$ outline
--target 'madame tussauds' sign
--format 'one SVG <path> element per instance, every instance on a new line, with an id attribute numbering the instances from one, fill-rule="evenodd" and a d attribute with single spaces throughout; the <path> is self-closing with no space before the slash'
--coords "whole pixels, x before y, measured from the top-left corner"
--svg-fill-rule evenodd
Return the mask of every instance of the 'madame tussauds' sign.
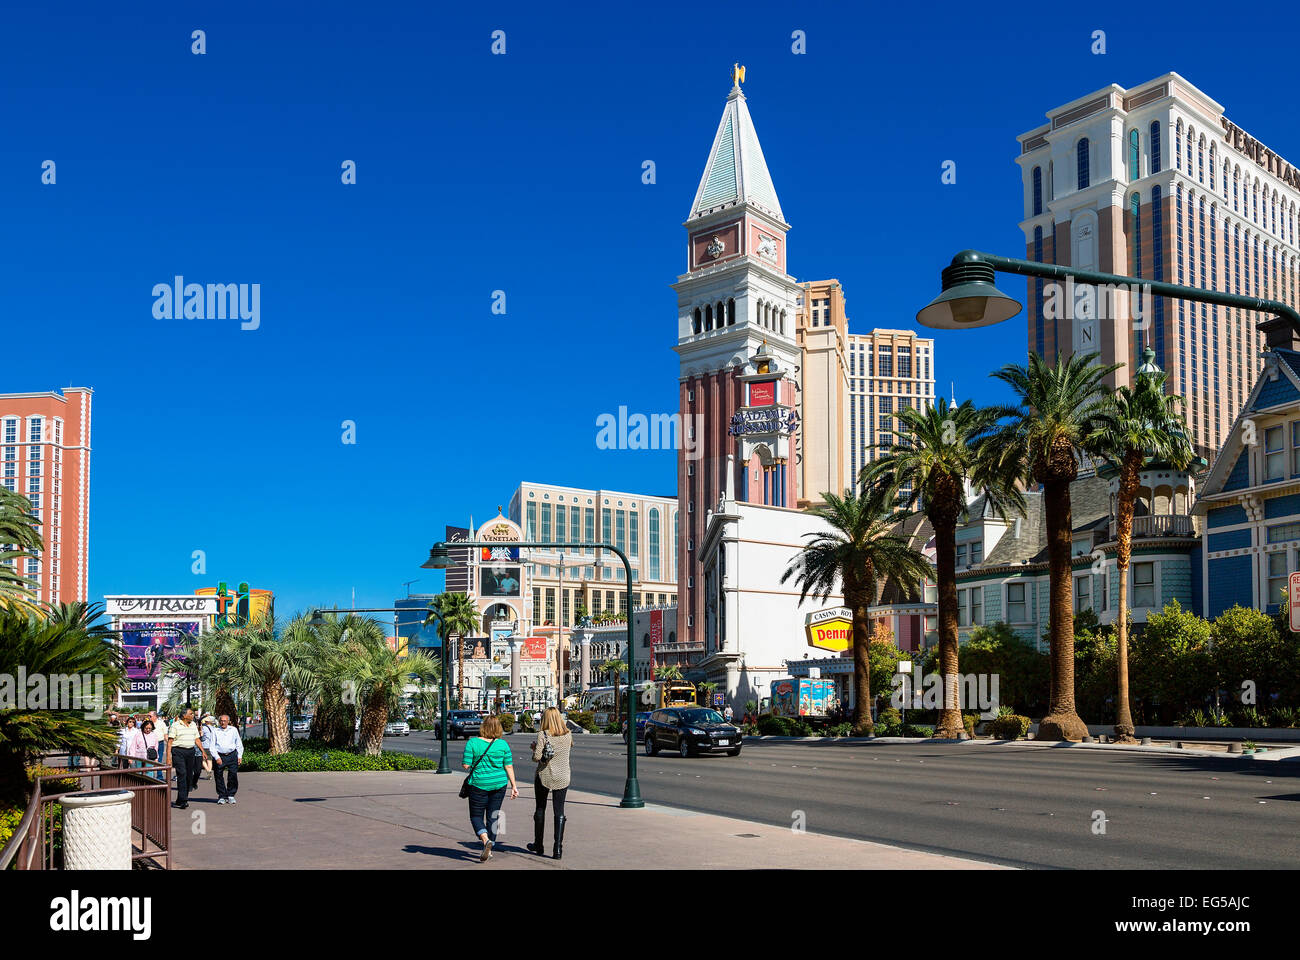
<path id="1" fill-rule="evenodd" d="M 217 611 L 217 600 L 215 596 L 174 595 L 170 596 L 111 596 L 105 598 L 107 614 L 111 616 L 128 617 L 184 616 L 198 616 L 215 615 Z"/>
<path id="2" fill-rule="evenodd" d="M 850 648 L 852 644 L 853 617 L 851 609 L 840 607 L 809 613 L 806 617 L 805 625 L 808 646 L 834 652 L 841 652 Z"/>

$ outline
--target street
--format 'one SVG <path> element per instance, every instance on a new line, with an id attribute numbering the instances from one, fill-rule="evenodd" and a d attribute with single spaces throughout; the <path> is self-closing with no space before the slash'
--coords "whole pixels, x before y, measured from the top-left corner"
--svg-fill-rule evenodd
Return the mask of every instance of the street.
<path id="1" fill-rule="evenodd" d="M 749 741 L 740 756 L 638 756 L 638 779 L 645 802 L 750 819 L 774 825 L 791 825 L 801 810 L 806 830 L 1029 868 L 1294 868 L 1300 853 L 1300 769 L 1294 764 L 1109 752 L 1027 745 L 885 744 Z M 627 757 L 621 739 L 605 735 L 577 736 L 571 762 L 574 789 L 622 796 Z M 439 741 L 424 731 L 385 740 L 384 748 L 437 757 Z M 530 733 L 509 736 L 520 780 L 531 780 Z M 459 772 L 464 741 L 448 744 L 453 767 Z M 1105 834 L 1094 833 L 1094 823 L 1104 819 Z"/>

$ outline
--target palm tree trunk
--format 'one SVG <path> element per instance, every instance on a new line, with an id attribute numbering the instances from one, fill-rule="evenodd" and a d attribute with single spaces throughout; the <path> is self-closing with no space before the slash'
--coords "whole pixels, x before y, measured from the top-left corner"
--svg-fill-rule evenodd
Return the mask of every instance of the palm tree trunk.
<path id="1" fill-rule="evenodd" d="M 852 733 L 856 736 L 870 734 L 874 728 L 871 706 L 869 649 L 870 635 L 870 607 L 866 600 L 867 594 L 846 577 L 844 594 L 846 603 L 853 612 L 852 641 L 854 664 L 854 691 L 855 701 Z M 874 577 L 874 572 L 868 569 L 867 576 Z"/>
<path id="2" fill-rule="evenodd" d="M 1052 479 L 1044 482 L 1044 502 L 1048 539 L 1050 595 L 1050 658 L 1053 668 L 1052 692 L 1048 714 L 1040 721 L 1037 740 L 1080 740 L 1087 735 L 1086 725 L 1077 714 L 1074 686 L 1074 650 L 1071 565 L 1072 525 L 1069 481 L 1062 479 Z"/>
<path id="3" fill-rule="evenodd" d="M 1134 503 L 1140 479 L 1139 471 L 1143 458 L 1137 450 L 1129 450 L 1122 464 L 1117 500 L 1117 555 L 1118 597 L 1116 622 L 1118 693 L 1116 722 L 1114 728 L 1115 739 L 1119 744 L 1136 742 L 1131 712 L 1128 667 L 1128 590 L 1127 575 L 1131 556 Z"/>
<path id="4" fill-rule="evenodd" d="M 386 697 L 381 691 L 373 694 L 366 703 L 362 715 L 361 728 L 359 734 L 359 741 L 364 748 L 366 755 L 377 756 L 381 753 L 384 728 L 388 714 Z"/>
<path id="5" fill-rule="evenodd" d="M 464 671 L 464 636 L 462 635 L 458 638 L 457 647 L 457 709 L 463 709 L 464 701 L 464 689 L 463 685 Z"/>
<path id="6" fill-rule="evenodd" d="M 287 753 L 290 748 L 290 733 L 287 713 L 288 701 L 282 683 L 278 677 L 265 683 L 263 689 L 263 704 L 264 722 L 269 738 L 269 752 L 273 755 Z"/>
<path id="7" fill-rule="evenodd" d="M 958 739 L 965 733 L 958 698 L 959 645 L 957 592 L 955 582 L 955 524 L 937 523 L 932 519 L 935 530 L 936 560 L 938 586 L 939 658 L 943 684 L 943 700 L 939 719 L 934 734 L 935 738 Z"/>

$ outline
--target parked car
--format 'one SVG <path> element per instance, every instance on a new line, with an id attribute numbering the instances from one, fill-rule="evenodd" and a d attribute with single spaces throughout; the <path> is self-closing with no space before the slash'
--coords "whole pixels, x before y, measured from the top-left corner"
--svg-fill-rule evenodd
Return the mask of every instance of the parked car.
<path id="1" fill-rule="evenodd" d="M 652 713 L 648 711 L 640 711 L 635 714 L 635 738 L 638 743 L 644 740 L 645 729 L 647 721 Z M 624 741 L 628 740 L 628 723 L 625 718 L 622 729 Z"/>
<path id="2" fill-rule="evenodd" d="M 391 720 L 385 725 L 384 732 L 384 736 L 409 736 L 410 732 L 410 726 L 405 720 Z"/>
<path id="3" fill-rule="evenodd" d="M 299 716 L 291 718 L 291 730 L 293 733 L 306 732 L 310 731 L 311 717 Z"/>
<path id="4" fill-rule="evenodd" d="M 454 710 L 449 713 L 447 732 L 448 739 L 467 738 L 479 735 L 482 719 L 480 712 L 471 710 Z M 441 718 L 435 731 L 437 737 L 442 737 Z"/>
<path id="5" fill-rule="evenodd" d="M 676 707 L 653 711 L 645 724 L 643 739 L 647 756 L 655 756 L 661 749 L 675 750 L 683 757 L 695 756 L 701 752 L 725 751 L 731 756 L 740 755 L 744 735 L 736 725 L 727 723 L 720 713 L 712 709 L 699 707 Z"/>

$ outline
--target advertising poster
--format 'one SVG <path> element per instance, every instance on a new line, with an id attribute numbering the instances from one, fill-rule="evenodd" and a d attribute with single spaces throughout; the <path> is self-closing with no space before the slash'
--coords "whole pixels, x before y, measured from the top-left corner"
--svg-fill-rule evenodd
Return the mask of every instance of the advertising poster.
<path id="1" fill-rule="evenodd" d="M 480 548 L 480 558 L 482 563 L 492 563 L 513 561 L 518 562 L 520 558 L 519 547 L 507 547 L 493 546 Z"/>
<path id="2" fill-rule="evenodd" d="M 663 610 L 655 610 L 650 612 L 650 626 L 649 639 L 651 671 L 652 679 L 654 678 L 655 658 L 656 647 L 663 642 Z"/>
<path id="3" fill-rule="evenodd" d="M 544 637 L 529 637 L 524 640 L 521 652 L 521 659 L 530 660 L 543 660 L 547 658 L 547 639 Z"/>
<path id="4" fill-rule="evenodd" d="M 516 566 L 481 567 L 480 572 L 480 597 L 511 597 L 516 598 L 521 595 L 521 568 Z"/>
<path id="5" fill-rule="evenodd" d="M 465 658 L 473 660 L 488 660 L 487 646 L 482 638 L 478 638 L 471 641 L 466 640 L 465 651 Z"/>
<path id="6" fill-rule="evenodd" d="M 161 661 L 174 655 L 177 647 L 197 637 L 200 627 L 199 622 L 165 622 L 129 621 L 121 624 L 120 628 L 126 660 L 129 691 L 135 693 L 157 693 Z"/>

